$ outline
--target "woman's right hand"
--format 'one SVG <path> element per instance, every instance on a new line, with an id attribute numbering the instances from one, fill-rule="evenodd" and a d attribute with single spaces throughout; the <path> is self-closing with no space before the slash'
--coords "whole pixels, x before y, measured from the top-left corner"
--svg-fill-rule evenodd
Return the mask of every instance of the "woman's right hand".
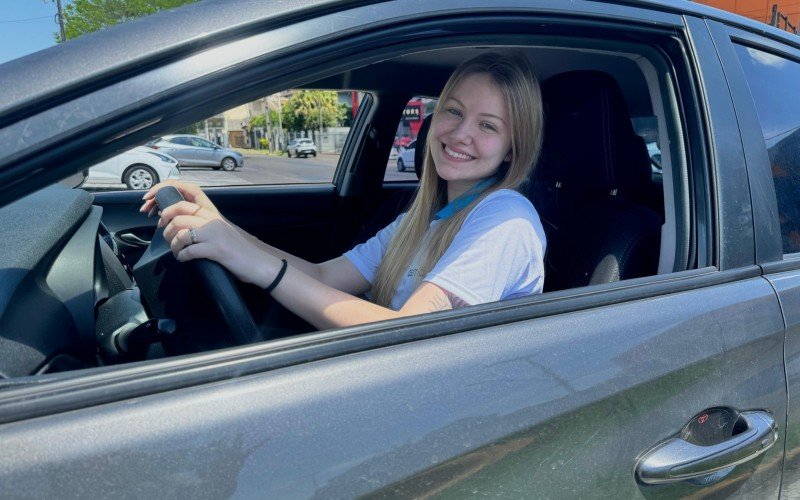
<path id="1" fill-rule="evenodd" d="M 220 216 L 219 211 L 198 185 L 187 182 L 171 180 L 167 180 L 152 187 L 143 197 L 144 202 L 139 212 L 148 214 L 149 217 L 157 214 L 159 209 L 155 200 L 155 195 L 158 190 L 168 185 L 177 188 L 185 200 L 198 206 L 200 210 L 207 212 L 206 215 L 215 216 Z"/>

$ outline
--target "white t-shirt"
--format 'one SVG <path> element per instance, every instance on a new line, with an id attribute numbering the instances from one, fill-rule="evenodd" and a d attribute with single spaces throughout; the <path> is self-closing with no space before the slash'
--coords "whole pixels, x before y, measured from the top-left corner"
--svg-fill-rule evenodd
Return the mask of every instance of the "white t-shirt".
<path id="1" fill-rule="evenodd" d="M 543 262 L 546 246 L 546 239 L 538 214 L 530 201 L 516 191 L 505 189 L 492 192 L 471 210 L 451 244 L 430 272 L 420 279 L 418 268 L 421 255 L 417 254 L 406 271 L 390 304 L 392 310 L 399 310 L 423 281 L 431 282 L 453 294 L 471 305 L 519 297 L 542 292 L 544 277 Z M 374 283 L 375 274 L 396 230 L 405 214 L 401 214 L 397 219 L 366 242 L 345 253 L 347 257 L 370 284 Z M 429 228 L 434 227 L 441 222 L 434 219 Z"/>

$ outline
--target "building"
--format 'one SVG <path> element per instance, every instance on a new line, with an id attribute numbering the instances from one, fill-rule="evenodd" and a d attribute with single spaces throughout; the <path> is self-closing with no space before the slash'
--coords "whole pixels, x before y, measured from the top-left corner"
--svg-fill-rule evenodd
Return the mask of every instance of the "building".
<path id="1" fill-rule="evenodd" d="M 789 31 L 797 33 L 797 29 L 800 24 L 800 2 L 796 0 L 694 0 L 698 3 L 735 13 Z"/>

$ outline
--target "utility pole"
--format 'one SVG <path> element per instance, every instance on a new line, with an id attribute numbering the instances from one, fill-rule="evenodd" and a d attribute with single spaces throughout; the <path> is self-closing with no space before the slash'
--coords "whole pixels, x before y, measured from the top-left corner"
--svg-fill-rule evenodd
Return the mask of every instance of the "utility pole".
<path id="1" fill-rule="evenodd" d="M 280 92 L 278 92 L 278 124 L 279 128 L 278 133 L 278 145 L 279 151 L 283 146 L 283 139 L 282 116 L 282 96 Z"/>
<path id="2" fill-rule="evenodd" d="M 319 117 L 319 143 L 318 145 L 320 153 L 322 152 L 322 132 L 323 128 L 322 115 L 322 99 L 319 95 L 317 98 Z"/>
<path id="3" fill-rule="evenodd" d="M 60 27 L 60 37 L 61 43 L 66 43 L 66 36 L 64 20 L 63 12 L 61 2 L 61 0 L 56 0 L 57 8 L 58 14 L 57 12 L 57 17 L 58 23 Z"/>

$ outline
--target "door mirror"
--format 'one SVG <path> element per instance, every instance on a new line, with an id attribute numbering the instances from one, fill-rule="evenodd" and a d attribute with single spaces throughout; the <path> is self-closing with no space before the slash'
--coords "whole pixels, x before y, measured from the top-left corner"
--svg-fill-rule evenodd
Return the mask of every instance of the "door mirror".
<path id="1" fill-rule="evenodd" d="M 59 183 L 66 186 L 70 188 L 77 188 L 81 186 L 85 181 L 88 176 L 88 168 L 83 170 L 75 173 L 65 178 L 60 180 Z"/>

